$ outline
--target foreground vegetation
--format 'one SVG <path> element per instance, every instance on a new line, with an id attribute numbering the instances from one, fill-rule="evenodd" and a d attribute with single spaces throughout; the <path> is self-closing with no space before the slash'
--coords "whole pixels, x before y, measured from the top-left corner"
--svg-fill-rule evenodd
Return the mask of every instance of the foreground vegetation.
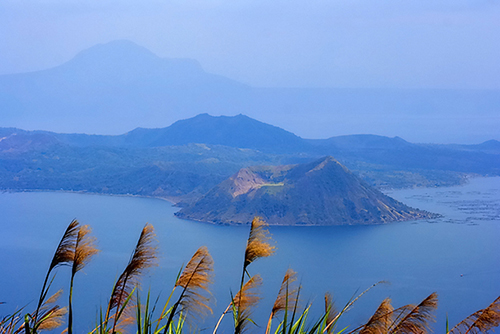
<path id="1" fill-rule="evenodd" d="M 157 297 L 154 302 L 150 294 L 145 298 L 139 294 L 139 279 L 145 271 L 156 264 L 156 244 L 153 226 L 147 224 L 143 229 L 127 266 L 114 284 L 108 303 L 101 308 L 94 329 L 89 333 L 98 334 L 134 332 L 140 334 L 161 333 L 166 334 L 200 332 L 196 321 L 212 311 L 210 306 L 211 298 L 209 287 L 213 280 L 213 261 L 206 246 L 199 248 L 186 265 L 180 270 L 173 288 L 165 304 L 159 305 Z M 429 325 L 434 319 L 433 313 L 437 307 L 437 293 L 432 293 L 420 303 L 394 308 L 389 298 L 385 299 L 366 323 L 356 328 L 339 328 L 337 324 L 342 315 L 350 310 L 353 304 L 367 292 L 381 282 L 376 283 L 338 309 L 334 305 L 330 294 L 325 294 L 325 305 L 323 313 L 313 318 L 309 313 L 312 304 L 301 305 L 300 298 L 301 287 L 297 282 L 296 273 L 290 268 L 285 274 L 267 322 L 264 333 L 287 334 L 353 333 L 366 334 L 403 333 L 427 333 L 431 331 Z M 0 319 L 0 334 L 27 333 L 31 334 L 59 329 L 67 322 L 67 333 L 72 334 L 74 314 L 72 303 L 74 278 L 98 252 L 89 225 L 82 226 L 74 219 L 67 228 L 57 248 L 46 275 L 36 307 L 32 312 L 22 309 Z M 248 269 L 251 264 L 260 258 L 271 256 L 274 252 L 265 223 L 259 218 L 253 218 L 243 260 L 241 279 L 238 292 L 228 298 L 228 305 L 211 332 L 216 334 L 224 317 L 231 315 L 235 334 L 251 331 L 264 331 L 256 327 L 251 315 L 260 300 L 258 289 L 263 283 L 259 274 L 251 275 Z M 473 333 L 487 333 L 500 325 L 500 296 L 487 307 L 474 313 L 450 329 L 447 323 L 445 332 L 450 334 Z M 71 267 L 68 307 L 61 307 L 58 303 L 62 290 L 50 295 L 56 268 L 64 265 Z"/>

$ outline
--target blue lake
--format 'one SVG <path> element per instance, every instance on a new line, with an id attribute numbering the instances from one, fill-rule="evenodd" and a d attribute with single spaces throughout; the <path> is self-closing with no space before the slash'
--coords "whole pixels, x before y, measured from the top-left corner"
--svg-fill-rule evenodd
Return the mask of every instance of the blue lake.
<path id="1" fill-rule="evenodd" d="M 435 332 L 443 332 L 447 313 L 451 324 L 490 304 L 500 293 L 500 177 L 471 179 L 466 186 L 390 191 L 389 195 L 411 206 L 442 214 L 444 218 L 373 226 L 306 227 L 270 227 L 277 250 L 273 257 L 258 260 L 248 268 L 251 274 L 260 273 L 264 281 L 262 290 L 263 300 L 253 316 L 259 325 L 264 326 L 285 272 L 289 267 L 298 272 L 303 288 L 303 305 L 311 301 L 318 312 L 323 306 L 323 294 L 330 291 L 339 309 L 356 293 L 381 280 L 391 282 L 376 287 L 360 299 L 342 319 L 342 324 L 354 327 L 367 320 L 384 297 L 392 297 L 394 307 L 419 302 L 435 290 L 440 295 Z M 172 215 L 177 209 L 168 202 L 157 199 L 43 192 L 0 193 L 0 303 L 0 318 L 27 304 L 30 311 L 34 307 L 50 260 L 64 230 L 72 219 L 91 225 L 101 251 L 75 280 L 75 311 L 77 332 L 84 332 L 94 325 L 98 307 L 106 303 L 114 281 L 126 265 L 141 230 L 146 221 L 154 225 L 159 245 L 159 266 L 149 271 L 142 281 L 143 295 L 150 289 L 154 295 L 169 293 L 179 270 L 200 246 L 207 246 L 215 261 L 214 315 L 199 325 L 211 333 L 214 323 L 230 300 L 230 291 L 236 292 L 241 274 L 242 260 L 249 228 L 220 226 L 181 220 Z M 68 286 L 68 268 L 61 267 L 52 292 Z M 223 323 L 224 332 L 230 332 L 231 320 L 228 316 Z M 263 333 L 263 328 L 254 327 L 252 332 Z"/>

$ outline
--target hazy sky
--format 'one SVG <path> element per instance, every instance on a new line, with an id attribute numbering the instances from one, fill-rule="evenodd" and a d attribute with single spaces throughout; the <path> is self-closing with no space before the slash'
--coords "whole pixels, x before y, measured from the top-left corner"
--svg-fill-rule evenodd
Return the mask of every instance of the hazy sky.
<path id="1" fill-rule="evenodd" d="M 401 87 L 422 88 L 475 88 L 500 89 L 500 1 L 494 0 L 267 0 L 40 0 L 1 0 L 0 5 L 0 74 L 23 72 L 52 67 L 70 59 L 79 51 L 96 44 L 118 39 L 129 39 L 164 57 L 194 58 L 200 62 L 206 71 L 224 75 L 257 86 Z"/>

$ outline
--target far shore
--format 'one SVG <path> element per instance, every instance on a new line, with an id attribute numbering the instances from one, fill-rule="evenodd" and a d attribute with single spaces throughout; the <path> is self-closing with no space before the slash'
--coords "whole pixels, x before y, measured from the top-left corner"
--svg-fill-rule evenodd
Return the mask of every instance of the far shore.
<path id="1" fill-rule="evenodd" d="M 2 189 L 1 192 L 10 193 L 18 193 L 41 192 L 65 193 L 67 193 L 90 195 L 110 196 L 115 197 L 133 197 L 140 198 L 157 199 L 161 200 L 166 201 L 174 205 L 179 202 L 170 197 L 151 196 L 130 194 L 124 194 L 104 193 L 83 191 L 65 190 L 40 189 Z"/>

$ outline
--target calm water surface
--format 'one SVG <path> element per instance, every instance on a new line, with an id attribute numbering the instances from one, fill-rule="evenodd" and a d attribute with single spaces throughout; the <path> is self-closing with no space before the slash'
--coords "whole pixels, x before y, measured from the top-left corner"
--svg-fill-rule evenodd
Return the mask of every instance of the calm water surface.
<path id="1" fill-rule="evenodd" d="M 468 185 L 458 187 L 391 191 L 389 195 L 411 206 L 442 214 L 444 218 L 373 226 L 270 228 L 278 250 L 275 256 L 259 260 L 248 268 L 251 274 L 260 273 L 264 280 L 263 299 L 254 317 L 260 326 L 264 326 L 284 273 L 289 267 L 298 272 L 303 289 L 304 304 L 311 300 L 319 311 L 323 306 L 323 294 L 330 290 L 339 309 L 356 293 L 381 280 L 391 282 L 376 287 L 356 303 L 354 307 L 343 319 L 343 324 L 353 327 L 365 321 L 385 297 L 391 297 L 395 308 L 410 303 L 417 303 L 434 291 L 440 295 L 435 332 L 443 332 L 446 313 L 452 325 L 478 309 L 485 307 L 500 295 L 500 177 L 472 179 Z M 160 265 L 149 272 L 143 281 L 143 294 L 150 288 L 155 296 L 168 294 L 180 267 L 188 261 L 197 248 L 204 245 L 208 247 L 215 261 L 214 308 L 215 319 L 210 317 L 200 326 L 210 329 L 230 300 L 230 292 L 238 289 L 244 249 L 249 227 L 226 227 L 180 220 L 172 215 L 178 209 L 161 200 L 140 198 L 41 192 L 37 193 L 0 193 L 0 302 L 0 317 L 26 305 L 33 309 L 48 265 L 63 232 L 70 221 L 76 217 L 82 224 L 91 224 L 101 251 L 75 280 L 75 298 L 76 327 L 79 333 L 90 329 L 95 322 L 98 307 L 106 303 L 114 281 L 126 265 L 141 230 L 146 221 L 154 225 L 159 243 Z M 68 269 L 59 268 L 53 291 L 68 286 Z M 230 329 L 231 319 L 227 316 L 224 326 Z M 263 332 L 263 328 L 254 328 L 255 333 Z"/>

